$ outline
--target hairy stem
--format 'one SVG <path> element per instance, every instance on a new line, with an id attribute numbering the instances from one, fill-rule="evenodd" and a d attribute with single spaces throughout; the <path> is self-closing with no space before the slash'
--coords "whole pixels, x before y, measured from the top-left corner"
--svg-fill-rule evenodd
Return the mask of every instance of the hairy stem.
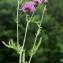
<path id="1" fill-rule="evenodd" d="M 23 49 L 25 44 L 26 39 L 27 31 L 29 23 L 27 20 L 26 31 L 25 29 L 25 34 L 23 42 Z"/>
<path id="2" fill-rule="evenodd" d="M 22 0 L 21 1 L 21 2 L 18 0 L 17 0 L 18 4 L 17 5 L 17 46 L 19 46 L 19 28 L 18 30 L 19 26 L 19 4 L 22 3 Z M 19 63 L 21 63 L 22 52 L 21 54 L 20 52 L 19 57 Z"/>
<path id="3" fill-rule="evenodd" d="M 22 62 L 25 63 L 25 51 L 23 51 L 23 53 Z"/>
<path id="4" fill-rule="evenodd" d="M 39 34 L 39 30 L 41 26 L 43 20 L 46 7 L 46 5 L 45 5 L 42 15 L 41 19 L 38 30 L 37 31 L 36 35 L 33 46 L 34 47 L 36 43 L 38 35 L 39 35 L 38 32 Z"/>
<path id="5" fill-rule="evenodd" d="M 19 14 L 18 15 L 19 11 L 19 0 L 18 0 L 17 11 L 17 46 L 19 43 L 19 39 L 18 35 L 19 37 L 19 31 L 18 33 L 19 29 L 18 31 L 18 26 Z"/>
<path id="6" fill-rule="evenodd" d="M 23 42 L 23 49 L 25 44 L 26 39 L 27 31 L 29 24 L 34 14 L 33 12 L 32 15 L 30 18 L 31 19 L 27 21 L 26 27 L 25 34 Z M 27 16 L 26 15 L 26 17 L 27 17 Z"/>
<path id="7" fill-rule="evenodd" d="M 22 53 L 20 53 L 19 58 L 19 63 L 21 63 L 22 58 L 20 57 L 22 57 Z"/>
<path id="8" fill-rule="evenodd" d="M 46 4 L 44 7 L 44 8 L 41 19 L 40 26 L 41 26 L 44 16 L 46 8 Z"/>
<path id="9" fill-rule="evenodd" d="M 40 28 L 43 20 L 46 7 L 46 5 L 45 5 L 42 15 L 41 19 L 38 30 L 37 31 L 36 36 L 34 41 L 33 48 L 33 50 L 36 43 L 39 33 Z M 29 63 L 30 63 L 33 55 L 31 57 L 30 55 Z"/>
<path id="10" fill-rule="evenodd" d="M 29 63 L 31 63 L 32 56 L 30 56 Z"/>

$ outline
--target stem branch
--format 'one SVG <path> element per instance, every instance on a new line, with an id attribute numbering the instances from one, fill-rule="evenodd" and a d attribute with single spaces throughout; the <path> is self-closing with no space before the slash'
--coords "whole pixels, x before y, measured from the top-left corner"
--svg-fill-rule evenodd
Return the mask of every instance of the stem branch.
<path id="1" fill-rule="evenodd" d="M 32 56 L 30 56 L 29 63 L 31 62 Z"/>
<path id="2" fill-rule="evenodd" d="M 39 33 L 40 27 L 42 23 L 44 16 L 45 11 L 46 7 L 46 5 L 45 5 L 42 15 L 41 19 L 38 30 L 37 31 L 36 36 L 34 41 L 33 48 L 33 50 L 36 43 Z M 29 63 L 30 63 L 33 55 L 31 57 L 30 55 Z"/>
<path id="3" fill-rule="evenodd" d="M 37 38 L 39 34 L 38 35 L 39 31 L 39 30 L 43 20 L 46 7 L 46 5 L 45 5 L 42 15 L 41 19 L 38 30 L 37 29 L 37 33 L 34 41 L 33 48 L 35 46 L 37 39 Z"/>
<path id="4" fill-rule="evenodd" d="M 25 34 L 23 42 L 23 49 L 25 44 L 26 39 L 27 31 L 29 23 L 27 20 L 26 31 L 25 29 Z"/>

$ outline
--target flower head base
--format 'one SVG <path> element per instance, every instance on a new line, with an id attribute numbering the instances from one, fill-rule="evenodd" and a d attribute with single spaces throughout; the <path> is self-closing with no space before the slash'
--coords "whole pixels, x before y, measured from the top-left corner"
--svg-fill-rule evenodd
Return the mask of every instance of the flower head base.
<path id="1" fill-rule="evenodd" d="M 42 0 L 33 0 L 33 3 L 34 1 L 36 5 L 40 4 L 44 1 Z"/>
<path id="2" fill-rule="evenodd" d="M 23 12 L 30 13 L 34 12 L 36 9 L 34 6 L 35 3 L 31 1 L 29 2 L 27 2 L 21 6 L 23 7 L 21 8 Z"/>

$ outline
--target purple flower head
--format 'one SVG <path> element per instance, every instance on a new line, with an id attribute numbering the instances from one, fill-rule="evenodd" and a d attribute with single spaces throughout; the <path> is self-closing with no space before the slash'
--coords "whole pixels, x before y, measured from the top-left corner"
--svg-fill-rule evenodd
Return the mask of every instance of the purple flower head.
<path id="1" fill-rule="evenodd" d="M 22 5 L 22 8 L 21 8 L 23 12 L 30 13 L 35 11 L 36 9 L 34 6 L 35 3 L 31 1 L 29 2 L 27 2 Z"/>
<path id="2" fill-rule="evenodd" d="M 42 2 L 44 1 L 42 0 L 34 0 L 32 1 L 36 3 L 36 5 L 43 3 Z"/>

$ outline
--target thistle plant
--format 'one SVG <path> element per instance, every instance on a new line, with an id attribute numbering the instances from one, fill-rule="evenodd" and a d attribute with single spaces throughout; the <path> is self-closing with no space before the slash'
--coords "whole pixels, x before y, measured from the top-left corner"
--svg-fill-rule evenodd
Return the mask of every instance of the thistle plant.
<path id="1" fill-rule="evenodd" d="M 22 4 L 22 0 L 17 0 L 17 4 L 18 2 L 17 7 L 17 17 L 16 22 L 17 28 L 16 32 L 17 30 L 17 43 L 14 42 L 12 38 L 8 43 L 7 45 L 3 40 L 2 42 L 6 47 L 11 48 L 15 50 L 16 50 L 17 54 L 19 54 L 19 63 L 31 63 L 31 60 L 33 56 L 37 51 L 42 42 L 42 38 L 41 36 L 39 40 L 37 44 L 37 41 L 38 37 L 40 34 L 42 30 L 41 23 L 42 25 L 43 18 L 45 13 L 47 0 L 34 0 L 26 2 Z M 30 23 L 35 23 L 38 27 L 37 33 L 36 33 L 34 41 L 33 40 L 34 44 L 33 43 L 32 48 L 28 51 L 30 52 L 28 52 L 30 57 L 29 60 L 30 61 L 25 61 L 25 57 L 26 55 L 25 54 L 26 52 L 24 47 L 25 45 L 27 33 L 28 28 Z M 22 13 L 23 11 L 26 15 L 26 22 L 27 22 L 26 26 L 25 33 L 23 41 L 23 43 L 21 46 L 19 43 L 19 28 L 18 30 L 19 24 L 19 16 L 18 18 L 19 14 L 19 9 Z M 43 10 L 41 20 L 39 20 L 39 23 L 36 22 L 34 16 L 34 14 L 36 10 L 39 5 L 42 5 L 42 3 L 46 3 L 44 5 L 44 9 Z M 32 16 L 29 15 L 30 13 L 31 15 Z M 21 8 L 20 6 L 21 4 Z"/>

